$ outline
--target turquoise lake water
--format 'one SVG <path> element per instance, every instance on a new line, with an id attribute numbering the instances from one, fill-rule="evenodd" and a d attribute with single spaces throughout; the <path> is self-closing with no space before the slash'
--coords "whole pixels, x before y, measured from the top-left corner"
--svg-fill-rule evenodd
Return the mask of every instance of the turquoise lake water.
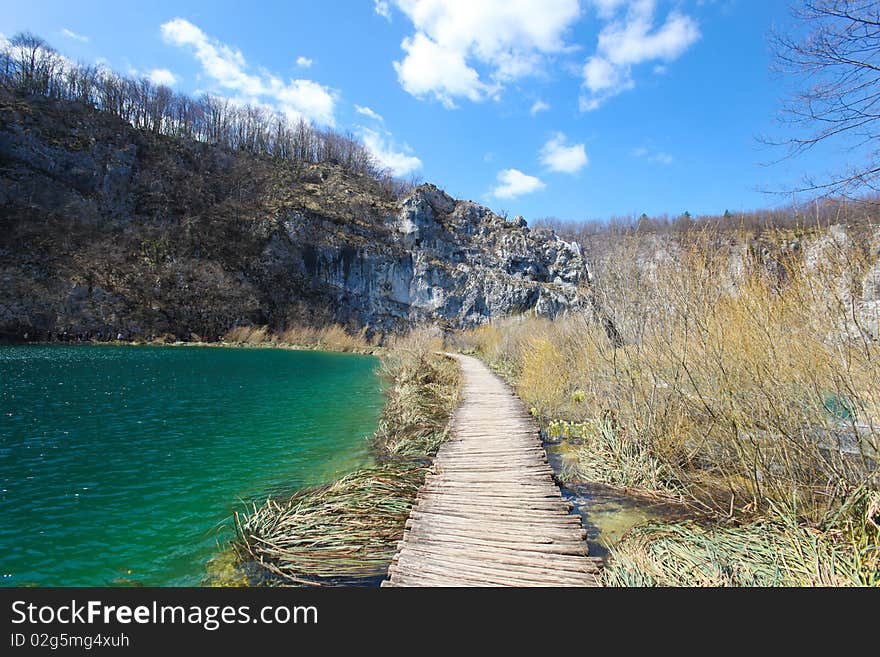
<path id="1" fill-rule="evenodd" d="M 174 347 L 57 346 L 1 346 L 0 351 L 0 585 L 95 586 L 135 583 L 160 586 L 200 584 L 205 574 L 205 564 L 229 534 L 228 518 L 248 500 L 262 500 L 270 492 L 323 483 L 370 462 L 366 439 L 375 429 L 383 400 L 374 357 L 287 350 Z"/>

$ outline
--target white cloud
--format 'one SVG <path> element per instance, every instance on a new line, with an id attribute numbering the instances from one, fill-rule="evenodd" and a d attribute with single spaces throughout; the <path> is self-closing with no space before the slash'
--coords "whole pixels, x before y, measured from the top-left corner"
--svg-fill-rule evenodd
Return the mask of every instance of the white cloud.
<path id="1" fill-rule="evenodd" d="M 391 19 L 391 10 L 389 2 L 386 0 L 374 0 L 374 12 L 379 15 L 390 21 Z"/>
<path id="2" fill-rule="evenodd" d="M 361 137 L 365 146 L 381 165 L 389 169 L 395 177 L 403 177 L 412 173 L 422 167 L 422 163 L 419 158 L 408 153 L 405 145 L 403 151 L 395 150 L 389 133 L 381 134 L 373 129 L 361 128 Z"/>
<path id="3" fill-rule="evenodd" d="M 677 59 L 701 37 L 699 27 L 694 19 L 675 10 L 669 13 L 662 25 L 655 25 L 656 0 L 592 0 L 602 18 L 612 19 L 599 33 L 597 51 L 586 62 L 582 71 L 584 92 L 580 99 L 580 108 L 585 111 L 594 110 L 610 98 L 634 87 L 635 83 L 632 77 L 632 67 L 647 62 L 661 60 L 654 68 L 655 72 L 665 70 L 664 64 Z M 624 6 L 626 10 L 625 16 L 614 18 Z"/>
<path id="4" fill-rule="evenodd" d="M 413 22 L 416 32 L 402 41 L 405 57 L 394 65 L 401 87 L 418 98 L 432 97 L 438 99 L 447 107 L 454 107 L 457 99 L 476 101 L 497 97 L 504 84 L 540 72 L 548 57 L 567 50 L 563 37 L 580 15 L 579 0 L 396 0 L 397 7 Z M 484 74 L 479 73 L 477 67 L 484 69 Z"/>
<path id="5" fill-rule="evenodd" d="M 600 56 L 592 56 L 587 61 L 583 69 L 583 75 L 585 83 L 589 89 L 595 92 L 615 87 L 621 84 L 622 80 L 622 72 L 606 59 Z"/>
<path id="6" fill-rule="evenodd" d="M 328 89 L 315 81 L 303 79 L 290 80 L 285 86 L 277 78 L 273 78 L 272 90 L 270 95 L 277 99 L 283 112 L 291 119 L 295 119 L 301 116 L 325 125 L 332 126 L 336 123 L 333 115 L 335 102 L 333 96 Z"/>
<path id="7" fill-rule="evenodd" d="M 541 163 L 553 172 L 576 173 L 589 163 L 584 144 L 566 145 L 566 137 L 562 132 L 558 132 L 544 144 L 539 153 Z"/>
<path id="8" fill-rule="evenodd" d="M 413 96 L 420 97 L 433 96 L 448 108 L 455 108 L 454 97 L 464 97 L 476 102 L 489 92 L 489 87 L 481 82 L 476 70 L 468 66 L 463 55 L 456 50 L 445 48 L 421 33 L 417 33 L 413 38 L 405 38 L 402 43 L 402 48 L 408 53 L 402 62 L 393 62 L 399 81 L 405 90 Z"/>
<path id="9" fill-rule="evenodd" d="M 545 188 L 546 186 L 539 178 L 525 174 L 517 169 L 506 169 L 501 171 L 497 175 L 497 179 L 500 184 L 492 190 L 492 195 L 501 199 L 511 199 L 522 195 L 536 192 Z"/>
<path id="10" fill-rule="evenodd" d="M 638 147 L 631 150 L 631 155 L 634 157 L 665 165 L 670 165 L 674 161 L 672 156 L 670 154 L 660 151 L 653 151 L 644 147 Z"/>
<path id="11" fill-rule="evenodd" d="M 60 32 L 64 36 L 82 42 L 87 42 L 90 40 L 88 36 L 81 35 L 67 28 L 62 28 Z"/>
<path id="12" fill-rule="evenodd" d="M 296 65 L 301 68 L 307 68 L 311 67 L 313 63 L 313 59 L 303 56 L 299 56 L 296 60 Z"/>
<path id="13" fill-rule="evenodd" d="M 209 37 L 197 26 L 182 18 L 175 18 L 163 24 L 161 30 L 164 40 L 172 45 L 191 48 L 206 74 L 222 88 L 236 93 L 252 102 L 267 102 L 291 119 L 302 118 L 329 126 L 335 125 L 334 115 L 335 101 L 334 95 L 329 88 L 311 80 L 297 79 L 286 82 L 276 76 L 264 71 L 257 74 L 249 73 L 247 63 L 241 51 Z"/>
<path id="14" fill-rule="evenodd" d="M 533 116 L 540 112 L 550 110 L 550 105 L 546 102 L 541 99 L 536 99 L 530 108 L 529 112 Z"/>
<path id="15" fill-rule="evenodd" d="M 696 22 L 691 18 L 675 11 L 671 12 L 662 26 L 654 31 L 653 20 L 653 3 L 643 0 L 634 5 L 626 22 L 616 22 L 603 29 L 599 37 L 599 49 L 612 62 L 617 65 L 637 64 L 656 59 L 671 61 L 677 58 L 699 38 L 700 34 Z"/>
<path id="16" fill-rule="evenodd" d="M 355 104 L 355 109 L 357 113 L 361 114 L 381 123 L 384 122 L 383 117 L 369 107 Z"/>
<path id="17" fill-rule="evenodd" d="M 177 76 L 167 69 L 162 68 L 158 68 L 150 71 L 146 76 L 153 84 L 167 86 L 169 87 L 174 85 L 178 80 Z"/>

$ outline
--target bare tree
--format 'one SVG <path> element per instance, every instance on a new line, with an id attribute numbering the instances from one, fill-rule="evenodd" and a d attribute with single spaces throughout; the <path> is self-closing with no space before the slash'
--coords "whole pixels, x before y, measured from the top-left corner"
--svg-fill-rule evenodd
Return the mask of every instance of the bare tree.
<path id="1" fill-rule="evenodd" d="M 846 167 L 824 180 L 808 179 L 801 190 L 851 196 L 880 188 L 880 124 L 880 0 L 807 0 L 793 4 L 792 11 L 801 30 L 795 35 L 773 34 L 771 40 L 774 50 L 776 71 L 797 80 L 797 88 L 783 108 L 782 120 L 791 130 L 792 135 L 780 141 L 766 141 L 787 146 L 789 156 L 797 156 L 824 142 L 833 142 L 846 146 L 858 161 L 847 163 Z"/>
<path id="2" fill-rule="evenodd" d="M 196 140 L 235 150 L 301 163 L 333 163 L 355 173 L 368 175 L 390 189 L 401 181 L 394 181 L 389 171 L 383 169 L 368 149 L 350 132 L 343 133 L 330 129 L 319 129 L 303 118 L 292 119 L 268 107 L 257 105 L 241 105 L 226 98 L 207 94 L 195 99 L 143 78 L 137 80 L 123 77 L 104 67 L 76 65 L 66 59 L 39 37 L 25 32 L 14 36 L 0 47 L 0 87 L 16 94 L 43 96 L 82 103 L 116 116 L 138 129 L 164 135 Z"/>
<path id="3" fill-rule="evenodd" d="M 62 60 L 56 51 L 40 38 L 28 32 L 15 34 L 9 42 L 8 55 L 9 62 L 15 67 L 15 85 L 34 94 L 55 95 L 54 76 L 58 74 L 62 66 Z"/>

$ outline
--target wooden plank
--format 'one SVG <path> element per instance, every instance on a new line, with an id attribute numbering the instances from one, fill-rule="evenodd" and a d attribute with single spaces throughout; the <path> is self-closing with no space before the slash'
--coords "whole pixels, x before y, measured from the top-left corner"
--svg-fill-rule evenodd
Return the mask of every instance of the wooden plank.
<path id="1" fill-rule="evenodd" d="M 508 546 L 501 548 L 455 543 L 443 543 L 435 540 L 429 548 L 421 544 L 406 545 L 405 551 L 433 555 L 445 555 L 453 557 L 460 554 L 464 554 L 483 561 L 524 565 L 532 565 L 539 563 L 556 567 L 561 569 L 596 573 L 597 565 L 580 557 L 584 555 L 537 554 L 529 551 L 518 549 L 512 549 Z"/>
<path id="2" fill-rule="evenodd" d="M 549 585 L 536 578 L 513 573 L 502 572 L 490 569 L 483 571 L 476 571 L 457 567 L 452 568 L 426 561 L 407 560 L 406 564 L 400 567 L 401 572 L 411 575 L 426 575 L 446 579 L 458 579 L 470 581 L 475 585 L 482 586 L 489 584 L 505 586 L 532 587 Z M 591 577 L 571 577 L 555 585 L 578 586 L 587 586 Z"/>
<path id="3" fill-rule="evenodd" d="M 545 533 L 526 535 L 511 528 L 493 527 L 489 532 L 485 526 L 475 523 L 469 526 L 461 523 L 415 523 L 408 531 L 415 533 L 423 533 L 429 536 L 434 536 L 439 532 L 443 532 L 446 536 L 458 535 L 487 538 L 492 537 L 513 544 L 522 544 L 568 546 L 575 546 L 586 550 L 585 538 L 586 532 L 575 535 L 565 531 L 556 536 L 552 536 Z"/>
<path id="4" fill-rule="evenodd" d="M 592 577 L 586 573 L 569 573 L 564 577 L 551 577 L 550 573 L 542 574 L 510 569 L 492 568 L 481 568 L 473 566 L 463 559 L 455 562 L 446 562 L 435 558 L 429 559 L 418 559 L 403 554 L 400 560 L 401 568 L 412 568 L 414 573 L 423 572 L 438 574 L 445 574 L 455 577 L 467 577 L 475 581 L 485 580 L 512 586 L 585 586 Z"/>
<path id="5" fill-rule="evenodd" d="M 512 497 L 504 498 L 487 497 L 476 502 L 472 497 L 465 495 L 450 494 L 438 495 L 434 494 L 420 498 L 420 506 L 428 506 L 439 507 L 443 506 L 464 507 L 471 509 L 477 509 L 491 514 L 494 510 L 497 517 L 502 517 L 510 512 L 529 510 L 549 510 L 553 511 L 560 509 L 567 512 L 569 506 L 564 500 L 536 496 L 518 500 Z"/>
<path id="6" fill-rule="evenodd" d="M 538 543 L 523 541 L 518 542 L 506 540 L 502 537 L 487 537 L 481 532 L 467 532 L 466 530 L 437 532 L 432 532 L 421 527 L 411 530 L 413 534 L 423 536 L 432 543 L 480 547 L 496 547 L 519 552 L 540 555 L 552 554 L 586 556 L 587 548 L 582 541 L 567 543 Z"/>
<path id="7" fill-rule="evenodd" d="M 446 566 L 456 573 L 468 573 L 475 575 L 491 572 L 533 581 L 540 584 L 564 583 L 569 580 L 574 579 L 585 581 L 594 576 L 596 572 L 590 572 L 585 561 L 578 568 L 567 564 L 554 568 L 551 563 L 545 563 L 544 567 L 535 566 L 535 562 L 528 559 L 518 561 L 487 555 L 460 553 L 453 554 L 422 550 L 418 550 L 408 546 L 401 554 L 400 563 L 421 563 L 422 561 L 439 566 Z"/>
<path id="8" fill-rule="evenodd" d="M 515 517 L 501 519 L 491 518 L 484 518 L 482 513 L 469 513 L 465 510 L 458 509 L 452 510 L 436 510 L 417 508 L 409 516 L 415 520 L 425 519 L 429 522 L 436 522 L 455 519 L 455 524 L 464 524 L 470 522 L 474 524 L 484 523 L 490 529 L 500 526 L 525 532 L 538 531 L 546 534 L 553 533 L 565 535 L 569 529 L 573 530 L 579 526 L 579 522 L 571 523 L 561 518 L 555 518 L 551 516 L 546 516 L 539 519 L 528 518 L 520 520 Z"/>

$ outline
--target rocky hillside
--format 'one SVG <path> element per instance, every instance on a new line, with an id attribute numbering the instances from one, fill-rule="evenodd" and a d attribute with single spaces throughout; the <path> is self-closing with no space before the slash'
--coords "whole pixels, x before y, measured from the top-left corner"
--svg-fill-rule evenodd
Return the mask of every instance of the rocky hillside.
<path id="1" fill-rule="evenodd" d="M 685 232 L 603 235 L 583 242 L 582 247 L 592 267 L 591 290 L 595 303 L 602 302 L 603 316 L 613 319 L 615 328 L 630 336 L 640 332 L 650 311 L 665 308 L 669 300 L 663 295 L 649 294 L 644 308 L 633 300 L 641 294 L 672 269 L 687 267 L 695 258 L 712 263 L 713 281 L 705 283 L 720 283 L 723 290 L 737 295 L 744 278 L 753 275 L 765 276 L 783 291 L 793 279 L 807 280 L 820 290 L 825 310 L 837 310 L 837 324 L 829 329 L 828 338 L 880 342 L 880 225 L 875 221 L 862 221 L 854 224 L 808 225 L 792 228 L 765 228 L 758 232 L 739 228 L 707 228 Z"/>
<path id="2" fill-rule="evenodd" d="M 137 130 L 108 114 L 68 102 L 0 94 L 0 338 L 33 340 L 173 337 L 212 340 L 236 325 L 266 324 L 277 330 L 292 324 L 336 322 L 383 333 L 430 321 L 445 326 L 477 325 L 495 317 L 531 309 L 547 317 L 586 303 L 579 289 L 587 282 L 587 270 L 579 249 L 546 230 L 530 231 L 521 217 L 509 222 L 474 202 L 455 200 L 432 185 L 422 185 L 400 200 L 383 183 L 332 164 L 294 164 Z"/>

